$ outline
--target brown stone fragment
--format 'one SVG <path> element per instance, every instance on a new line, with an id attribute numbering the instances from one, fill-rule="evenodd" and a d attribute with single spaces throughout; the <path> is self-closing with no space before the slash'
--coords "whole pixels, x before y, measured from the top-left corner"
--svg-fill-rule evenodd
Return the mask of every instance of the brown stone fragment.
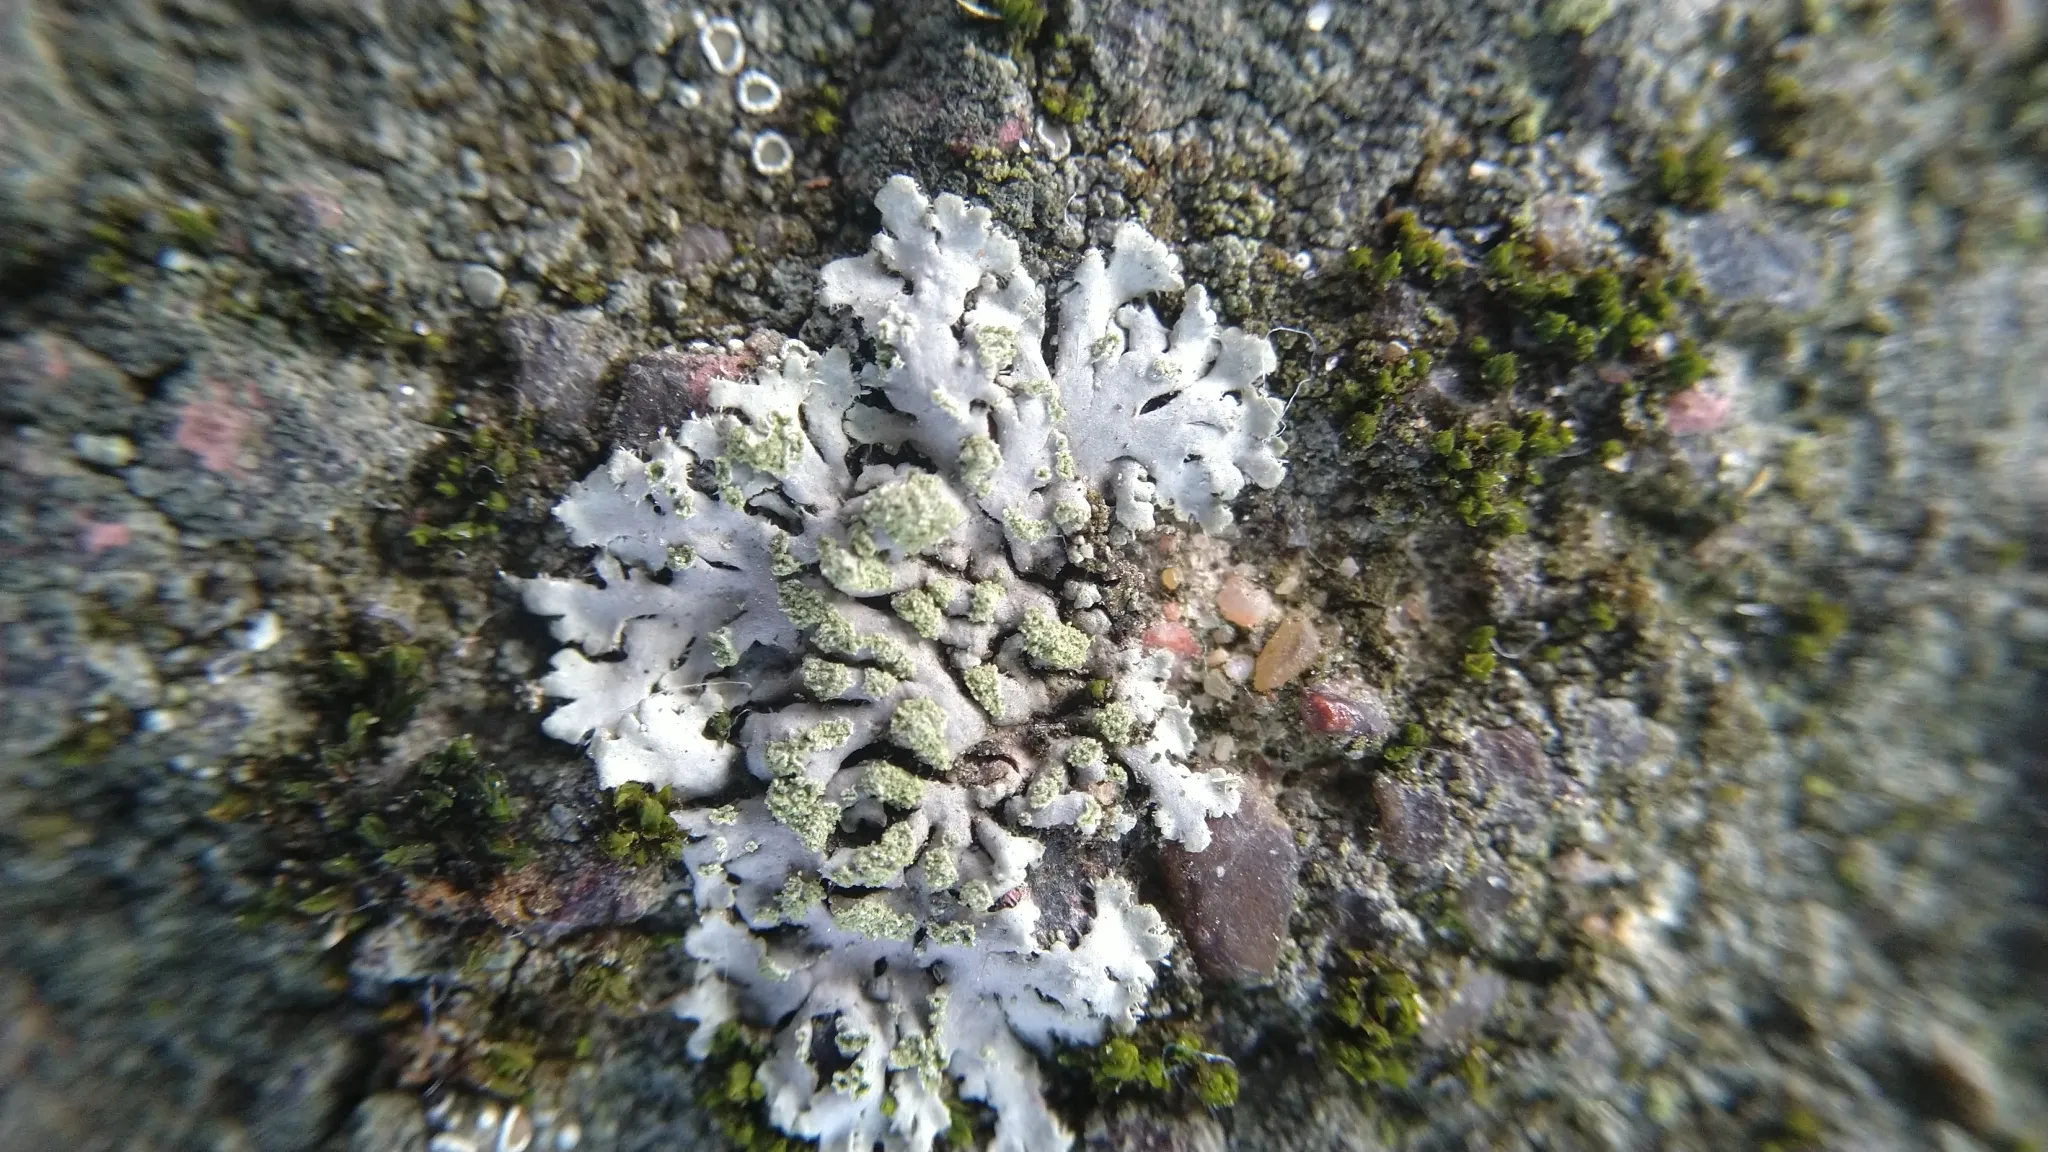
<path id="1" fill-rule="evenodd" d="M 1452 813 L 1448 798 L 1435 788 L 1406 785 L 1383 776 L 1375 779 L 1373 787 L 1378 816 L 1378 827 L 1382 849 L 1388 858 L 1417 868 L 1426 868 L 1437 863 L 1449 840 Z"/>
<path id="2" fill-rule="evenodd" d="M 1162 857 L 1171 907 L 1201 971 L 1213 980 L 1236 982 L 1270 979 L 1277 968 L 1296 894 L 1299 856 L 1291 829 L 1256 781 L 1247 779 L 1237 813 L 1208 821 L 1213 840 L 1203 852 L 1193 854 L 1175 842 L 1164 845 Z"/>
<path id="3" fill-rule="evenodd" d="M 1256 692 L 1267 692 L 1286 684 L 1313 666 L 1320 651 L 1320 637 L 1304 615 L 1295 612 L 1284 619 L 1260 651 L 1254 666 L 1252 685 Z"/>

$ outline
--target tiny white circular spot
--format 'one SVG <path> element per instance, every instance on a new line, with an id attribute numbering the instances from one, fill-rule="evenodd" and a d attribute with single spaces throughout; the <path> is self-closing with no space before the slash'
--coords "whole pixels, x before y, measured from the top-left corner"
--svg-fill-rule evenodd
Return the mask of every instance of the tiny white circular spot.
<path id="1" fill-rule="evenodd" d="M 746 54 L 745 42 L 739 26 L 731 19 L 723 17 L 707 21 L 698 33 L 700 49 L 713 72 L 719 75 L 733 75 L 744 65 Z"/>
<path id="2" fill-rule="evenodd" d="M 757 172 L 765 176 L 774 176 L 788 173 L 794 165 L 794 150 L 786 138 L 777 131 L 766 130 L 756 135 L 750 150 L 752 163 Z"/>
<path id="3" fill-rule="evenodd" d="M 735 88 L 735 99 L 742 111 L 757 115 L 764 115 L 773 111 L 779 106 L 782 96 L 779 84 L 768 74 L 758 69 L 750 69 L 739 76 Z"/>

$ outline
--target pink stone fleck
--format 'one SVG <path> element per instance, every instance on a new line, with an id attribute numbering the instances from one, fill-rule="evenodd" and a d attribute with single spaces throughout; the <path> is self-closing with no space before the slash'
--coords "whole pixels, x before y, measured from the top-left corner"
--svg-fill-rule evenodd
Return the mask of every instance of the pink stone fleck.
<path id="1" fill-rule="evenodd" d="M 1256 628 L 1268 618 L 1273 608 L 1273 601 L 1265 591 L 1238 573 L 1233 572 L 1225 577 L 1215 599 L 1217 609 L 1224 619 L 1234 625 L 1247 629 Z"/>
<path id="2" fill-rule="evenodd" d="M 1723 425 L 1731 407 L 1731 399 L 1694 387 L 1673 395 L 1668 399 L 1666 407 L 1666 424 L 1672 434 L 1682 436 L 1715 431 Z"/>
<path id="3" fill-rule="evenodd" d="M 218 383 L 212 383 L 208 399 L 191 401 L 181 410 L 174 440 L 177 445 L 193 453 L 206 470 L 217 473 L 239 472 L 238 461 L 252 423 L 250 414 L 234 404 L 228 391 Z"/>
<path id="4" fill-rule="evenodd" d="M 128 546 L 132 538 L 131 528 L 124 522 L 84 521 L 81 526 L 79 541 L 80 548 L 90 555 L 98 555 L 103 552 Z"/>
<path id="5" fill-rule="evenodd" d="M 1141 637 L 1141 642 L 1145 648 L 1170 651 L 1182 656 L 1193 657 L 1199 656 L 1201 652 L 1200 642 L 1186 624 L 1171 620 L 1162 620 L 1149 626 Z"/>

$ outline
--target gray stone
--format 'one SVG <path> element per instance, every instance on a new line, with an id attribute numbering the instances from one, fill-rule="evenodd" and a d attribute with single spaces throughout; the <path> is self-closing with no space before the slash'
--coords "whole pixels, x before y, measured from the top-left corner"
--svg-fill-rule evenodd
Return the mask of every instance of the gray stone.
<path id="1" fill-rule="evenodd" d="M 465 296 L 473 306 L 483 309 L 495 308 L 502 300 L 508 288 L 506 277 L 496 269 L 482 264 L 469 264 L 464 267 L 460 275 L 460 284 Z"/>
<path id="2" fill-rule="evenodd" d="M 506 341 L 519 361 L 514 387 L 520 399 L 537 413 L 546 427 L 560 435 L 573 435 L 583 431 L 585 421 L 596 400 L 600 381 L 625 344 L 623 334 L 597 309 L 569 313 L 523 312 L 508 317 L 503 328 Z"/>
<path id="3" fill-rule="evenodd" d="M 1388 858 L 1424 871 L 1441 865 L 1442 856 L 1450 841 L 1452 814 L 1449 799 L 1437 788 L 1403 783 L 1381 775 L 1373 781 L 1373 794 L 1378 813 L 1379 843 Z"/>

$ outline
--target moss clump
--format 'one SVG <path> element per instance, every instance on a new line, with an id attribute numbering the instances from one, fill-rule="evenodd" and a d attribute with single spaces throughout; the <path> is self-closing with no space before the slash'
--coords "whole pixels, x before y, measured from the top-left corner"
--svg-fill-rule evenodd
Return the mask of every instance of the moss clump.
<path id="1" fill-rule="evenodd" d="M 704 1086 L 697 1098 L 727 1142 L 737 1152 L 792 1152 L 815 1147 L 815 1142 L 790 1137 L 767 1123 L 761 1109 L 767 1091 L 755 1075 L 769 1048 L 765 1039 L 755 1031 L 730 1023 L 720 1026 L 704 1063 Z"/>
<path id="2" fill-rule="evenodd" d="M 684 804 L 668 786 L 653 790 L 641 783 L 629 782 L 610 792 L 606 811 L 609 827 L 598 843 L 609 859 L 639 867 L 652 863 L 677 861 L 681 858 L 687 837 L 670 815 Z"/>
<path id="3" fill-rule="evenodd" d="M 324 739 L 323 757 L 330 762 L 357 759 L 371 750 L 379 736 L 396 732 L 408 723 L 427 690 L 425 652 L 413 645 L 395 644 L 382 647 L 367 656 L 351 649 L 337 649 L 329 655 L 325 687 L 330 713 L 344 718 L 337 733 L 331 725 Z"/>
<path id="4" fill-rule="evenodd" d="M 1493 650 L 1496 630 L 1492 625 L 1478 627 L 1469 635 L 1461 661 L 1462 670 L 1467 678 L 1482 683 L 1491 679 L 1496 667 L 1496 656 Z"/>
<path id="5" fill-rule="evenodd" d="M 1828 658 L 1847 631 L 1851 620 L 1849 608 L 1817 592 L 1810 592 L 1799 609 L 1791 614 L 1792 628 L 1787 641 L 1791 653 L 1796 660 L 1807 663 L 1819 663 Z"/>
<path id="6" fill-rule="evenodd" d="M 533 444 L 532 416 L 523 413 L 502 427 L 474 421 L 454 408 L 443 413 L 439 421 L 448 432 L 440 449 L 423 466 L 428 491 L 414 511 L 405 539 L 416 549 L 462 548 L 497 537 L 499 531 L 498 518 L 511 507 L 511 492 L 541 456 Z"/>
<path id="7" fill-rule="evenodd" d="M 446 876 L 478 871 L 478 865 L 518 868 L 530 862 L 534 853 L 515 836 L 514 824 L 524 805 L 514 797 L 502 772 L 479 757 L 470 738 L 460 737 L 421 761 L 410 774 L 405 790 L 379 810 L 366 813 L 355 822 L 355 833 L 382 865 L 405 872 L 429 871 Z"/>
<path id="8" fill-rule="evenodd" d="M 1343 980 L 1327 1008 L 1332 1037 L 1327 1041 L 1327 1052 L 1337 1067 L 1358 1084 L 1397 1088 L 1406 1087 L 1424 1012 L 1418 988 L 1404 971 L 1381 965 L 1369 965 L 1366 973 Z"/>
<path id="9" fill-rule="evenodd" d="M 1411 722 L 1404 725 L 1401 731 L 1381 750 L 1381 761 L 1388 766 L 1398 766 L 1411 760 L 1429 742 L 1429 735 L 1424 726 L 1418 723 Z"/>
<path id="10" fill-rule="evenodd" d="M 1095 1095 L 1104 1098 L 1135 1095 L 1151 1097 L 1173 1110 L 1184 1109 L 1191 1100 L 1213 1110 L 1233 1107 L 1237 1100 L 1240 1080 L 1233 1060 L 1205 1048 L 1199 1033 L 1187 1025 L 1160 1026 L 1148 1023 L 1132 1036 L 1114 1036 L 1095 1047 L 1068 1049 L 1059 1056 L 1060 1065 L 1084 1075 Z"/>
<path id="11" fill-rule="evenodd" d="M 1678 207 L 1691 211 L 1712 211 L 1720 207 L 1729 168 L 1726 156 L 1729 140 L 1724 134 L 1715 131 L 1684 150 L 1672 144 L 1660 150 L 1655 161 L 1653 185 L 1660 198 Z"/>

